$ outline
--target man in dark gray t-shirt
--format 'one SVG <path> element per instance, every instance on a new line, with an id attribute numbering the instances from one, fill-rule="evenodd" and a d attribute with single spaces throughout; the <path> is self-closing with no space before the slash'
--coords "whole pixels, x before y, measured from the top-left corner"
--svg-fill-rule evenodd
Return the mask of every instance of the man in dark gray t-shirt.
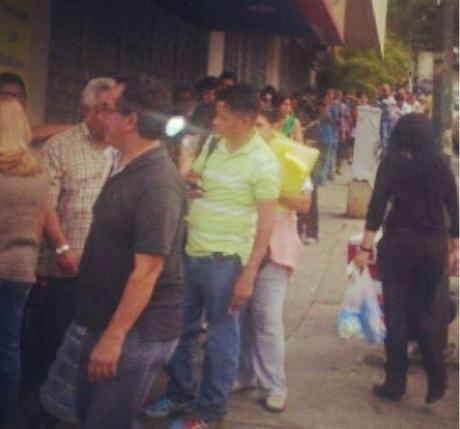
<path id="1" fill-rule="evenodd" d="M 163 255 L 165 259 L 163 270 L 158 279 L 153 293 L 146 307 L 137 320 L 134 326 L 144 341 L 166 341 L 179 338 L 182 318 L 182 267 L 181 248 L 183 233 L 183 225 L 181 221 L 184 213 L 184 200 L 182 182 L 165 148 L 160 147 L 147 152 L 129 163 L 122 171 L 108 179 L 97 200 L 93 210 L 93 222 L 85 246 L 80 268 L 77 322 L 94 331 L 101 331 L 106 329 L 117 307 L 135 263 L 135 254 Z"/>
<path id="2" fill-rule="evenodd" d="M 94 206 L 93 221 L 85 246 L 80 267 L 78 303 L 76 324 L 83 336 L 77 388 L 80 424 L 87 429 L 112 428 L 133 428 L 135 417 L 143 403 L 159 371 L 168 361 L 177 343 L 182 321 L 182 272 L 181 251 L 183 240 L 183 219 L 186 201 L 182 180 L 159 139 L 163 128 L 161 99 L 145 82 L 135 78 L 123 78 L 110 90 L 107 103 L 103 106 L 101 114 L 106 125 L 109 139 L 120 155 L 120 161 L 105 184 Z"/>

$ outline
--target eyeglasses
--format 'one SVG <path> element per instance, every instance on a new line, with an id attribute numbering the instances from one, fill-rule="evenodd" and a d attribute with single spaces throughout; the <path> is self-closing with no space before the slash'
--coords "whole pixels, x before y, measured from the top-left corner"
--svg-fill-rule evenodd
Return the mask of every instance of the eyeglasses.
<path id="1" fill-rule="evenodd" d="M 92 106 L 95 113 L 103 114 L 106 115 L 116 113 L 118 113 L 118 110 L 105 104 L 101 105 Z"/>
<path id="2" fill-rule="evenodd" d="M 105 115 L 110 115 L 116 113 L 117 113 L 123 116 L 129 115 L 132 111 L 132 110 L 121 107 L 111 107 L 104 103 L 105 104 L 93 106 L 95 107 L 92 108 L 96 111 L 94 112 Z"/>

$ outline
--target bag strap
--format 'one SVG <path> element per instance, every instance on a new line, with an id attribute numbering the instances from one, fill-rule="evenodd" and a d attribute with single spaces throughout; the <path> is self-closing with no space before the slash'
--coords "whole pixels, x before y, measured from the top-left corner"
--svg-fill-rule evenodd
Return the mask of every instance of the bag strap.
<path id="1" fill-rule="evenodd" d="M 204 170 L 207 162 L 209 158 L 215 150 L 219 141 L 219 137 L 214 135 L 213 135 L 210 142 L 208 146 L 208 148 L 204 161 L 203 168 L 203 172 Z"/>

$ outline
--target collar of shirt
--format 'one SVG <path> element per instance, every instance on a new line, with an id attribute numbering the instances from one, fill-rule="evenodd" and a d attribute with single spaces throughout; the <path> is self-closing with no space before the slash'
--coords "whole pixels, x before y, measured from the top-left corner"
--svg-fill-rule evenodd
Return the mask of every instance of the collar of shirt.
<path id="1" fill-rule="evenodd" d="M 162 143 L 161 146 L 157 147 L 151 149 L 139 156 L 130 161 L 128 164 L 124 165 L 121 164 L 121 157 L 120 152 L 116 151 L 111 174 L 110 176 L 112 177 L 121 172 L 124 171 L 128 172 L 138 170 L 136 169 L 141 168 L 152 161 L 162 157 L 167 156 L 166 151 Z"/>
<path id="2" fill-rule="evenodd" d="M 217 149 L 231 157 L 237 156 L 251 152 L 252 149 L 259 139 L 264 141 L 259 132 L 255 128 L 251 133 L 251 134 L 246 143 L 240 147 L 235 151 L 229 151 L 228 148 L 229 146 L 227 138 L 222 138 L 217 145 Z"/>

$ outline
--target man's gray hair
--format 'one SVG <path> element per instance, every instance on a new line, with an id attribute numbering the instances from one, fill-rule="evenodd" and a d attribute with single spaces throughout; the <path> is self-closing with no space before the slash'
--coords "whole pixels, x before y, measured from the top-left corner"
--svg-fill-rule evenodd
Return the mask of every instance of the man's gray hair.
<path id="1" fill-rule="evenodd" d="M 85 105 L 92 106 L 96 103 L 96 99 L 97 95 L 100 91 L 105 91 L 110 89 L 116 83 L 114 79 L 106 77 L 99 77 L 90 80 L 86 85 L 82 92 L 81 99 L 81 106 Z"/>

